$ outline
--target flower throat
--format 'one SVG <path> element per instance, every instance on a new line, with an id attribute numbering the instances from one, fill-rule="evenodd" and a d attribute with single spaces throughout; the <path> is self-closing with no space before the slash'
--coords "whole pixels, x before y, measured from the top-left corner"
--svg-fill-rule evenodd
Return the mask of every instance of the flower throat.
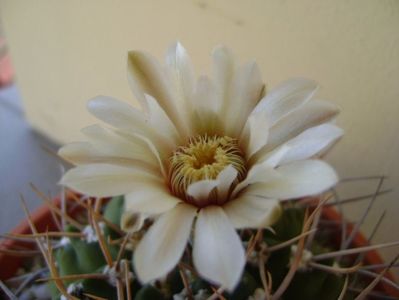
<path id="1" fill-rule="evenodd" d="M 237 170 L 238 174 L 235 184 L 243 179 L 246 173 L 245 161 L 243 155 L 243 153 L 238 145 L 237 140 L 226 136 L 205 136 L 192 137 L 187 145 L 179 147 L 173 154 L 171 158 L 171 166 L 169 174 L 171 188 L 173 193 L 180 198 L 188 200 L 189 196 L 185 193 L 190 184 L 200 180 L 209 179 L 216 179 L 218 175 L 226 166 L 231 165 Z"/>

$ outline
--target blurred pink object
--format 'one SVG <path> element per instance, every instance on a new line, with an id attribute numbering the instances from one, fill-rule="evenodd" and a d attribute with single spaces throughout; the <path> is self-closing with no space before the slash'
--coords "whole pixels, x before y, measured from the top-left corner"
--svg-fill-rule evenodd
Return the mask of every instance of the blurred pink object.
<path id="1" fill-rule="evenodd" d="M 11 59 L 7 50 L 6 44 L 4 38 L 0 36 L 0 87 L 6 86 L 12 82 L 14 74 L 11 64 Z"/>

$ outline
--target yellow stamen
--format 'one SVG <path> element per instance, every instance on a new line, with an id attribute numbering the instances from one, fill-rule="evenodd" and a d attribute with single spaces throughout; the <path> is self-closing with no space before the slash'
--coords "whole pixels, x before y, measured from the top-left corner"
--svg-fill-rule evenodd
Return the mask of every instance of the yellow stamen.
<path id="1" fill-rule="evenodd" d="M 171 158 L 171 166 L 169 174 L 171 189 L 174 194 L 184 199 L 187 199 L 186 190 L 190 184 L 200 180 L 209 179 L 216 179 L 218 175 L 226 166 L 231 165 L 238 171 L 236 182 L 240 181 L 244 177 L 246 172 L 245 163 L 242 152 L 236 140 L 227 136 L 205 136 L 194 137 L 189 141 L 188 145 L 179 147 L 173 154 Z"/>

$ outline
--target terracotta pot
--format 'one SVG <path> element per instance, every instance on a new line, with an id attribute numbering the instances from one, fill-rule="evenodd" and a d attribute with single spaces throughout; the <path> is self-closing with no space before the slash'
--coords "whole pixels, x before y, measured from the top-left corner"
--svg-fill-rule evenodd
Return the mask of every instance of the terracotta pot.
<path id="1" fill-rule="evenodd" d="M 342 221 L 341 215 L 334 209 L 330 207 L 324 207 L 322 214 L 322 218 L 326 220 L 337 221 L 336 230 L 337 233 L 335 242 L 339 245 L 341 238 L 340 234 L 341 232 L 340 226 L 340 221 Z M 384 262 L 380 256 L 377 251 L 370 251 L 365 253 L 364 260 L 366 265 L 372 265 L 383 264 Z M 399 298 L 399 292 L 395 288 L 385 283 L 381 282 L 377 285 L 377 289 L 387 295 Z M 362 247 L 369 245 L 367 240 L 362 233 L 357 233 L 352 242 L 352 248 Z M 353 231 L 354 225 L 348 222 L 346 230 L 348 235 Z M 394 277 L 391 272 L 387 272 L 385 275 L 386 278 L 392 280 L 390 281 L 396 282 Z M 383 268 L 379 269 L 376 269 L 376 271 L 382 271 Z"/>
<path id="2" fill-rule="evenodd" d="M 38 208 L 37 210 L 30 214 L 32 220 L 38 232 L 54 231 L 58 231 L 58 229 L 51 212 L 48 206 L 45 205 Z M 12 277 L 21 266 L 24 259 L 24 257 L 9 255 L 0 252 L 0 280 L 4 280 Z M 18 249 L 18 247 L 24 247 L 28 249 L 36 247 L 34 243 L 25 242 L 8 239 L 0 242 L 0 249 Z M 30 227 L 28 221 L 25 219 L 16 227 L 10 232 L 13 234 L 27 234 L 31 233 Z M 71 215 L 76 214 L 80 210 L 81 212 L 81 207 L 76 207 L 72 210 L 68 208 L 68 214 Z M 60 198 L 56 197 L 53 201 L 60 208 Z"/>
<path id="3" fill-rule="evenodd" d="M 43 206 L 30 215 L 39 232 L 52 231 L 57 229 L 50 210 L 47 206 Z M 17 270 L 22 264 L 23 258 L 4 254 L 0 254 L 0 279 L 4 281 L 14 275 Z M 341 217 L 336 210 L 330 207 L 325 207 L 323 210 L 323 219 L 334 221 L 340 221 Z M 13 240 L 4 240 L 0 245 L 0 249 L 14 249 L 19 246 L 24 246 L 28 247 L 33 245 L 31 244 Z M 375 251 L 366 252 L 365 258 L 364 258 L 367 264 L 380 264 L 384 263 L 379 254 Z M 377 288 L 380 291 L 387 295 L 399 298 L 399 292 L 385 283 L 380 283 Z M 24 234 L 31 233 L 27 220 L 25 220 L 13 230 L 12 233 L 17 234 Z M 368 244 L 366 238 L 361 234 L 357 234 L 354 238 L 352 247 L 361 247 Z M 353 228 L 353 224 L 347 224 L 347 232 L 350 233 Z M 387 273 L 385 276 L 395 282 L 394 278 L 391 273 Z M 75 207 L 75 211 L 69 211 L 70 216 L 76 214 L 78 210 Z M 60 202 L 60 198 L 57 198 L 53 201 L 59 206 Z M 337 241 L 339 241 L 339 235 L 337 235 Z"/>

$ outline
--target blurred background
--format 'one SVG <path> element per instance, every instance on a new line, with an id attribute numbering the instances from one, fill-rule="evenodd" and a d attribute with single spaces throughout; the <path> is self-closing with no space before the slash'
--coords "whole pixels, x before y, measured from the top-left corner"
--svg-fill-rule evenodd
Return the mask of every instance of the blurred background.
<path id="1" fill-rule="evenodd" d="M 85 106 L 88 99 L 100 94 L 109 95 L 136 104 L 129 90 L 126 77 L 127 50 L 138 49 L 147 50 L 162 60 L 166 48 L 174 41 L 180 40 L 192 56 L 198 75 L 209 71 L 211 49 L 218 44 L 225 44 L 233 49 L 237 57 L 243 60 L 256 59 L 263 73 L 263 78 L 269 88 L 290 77 L 300 76 L 315 79 L 322 85 L 318 97 L 334 102 L 343 109 L 337 123 L 345 129 L 346 135 L 326 157 L 333 164 L 342 178 L 383 175 L 388 177 L 379 189 L 384 190 L 394 188 L 392 192 L 379 196 L 361 229 L 369 235 L 382 214 L 386 214 L 373 241 L 382 242 L 398 239 L 399 217 L 399 0 L 380 0 L 291 1 L 273 0 L 233 1 L 229 0 L 109 1 L 90 0 L 44 1 L 0 0 L 0 15 L 2 27 L 0 37 L 0 176 L 0 233 L 7 231 L 17 224 L 23 217 L 19 202 L 20 192 L 26 197 L 32 209 L 41 203 L 30 190 L 29 183 L 33 182 L 42 190 L 54 196 L 59 191 L 57 184 L 63 170 L 58 160 L 49 153 L 62 144 L 80 139 L 79 129 L 97 121 L 87 113 Z M 374 193 L 378 186 L 378 179 L 344 182 L 338 190 L 339 197 L 343 199 Z M 345 204 L 345 216 L 355 222 L 359 219 L 370 202 L 366 199 L 358 205 Z M 385 249 L 382 255 L 388 260 L 398 249 Z"/>

